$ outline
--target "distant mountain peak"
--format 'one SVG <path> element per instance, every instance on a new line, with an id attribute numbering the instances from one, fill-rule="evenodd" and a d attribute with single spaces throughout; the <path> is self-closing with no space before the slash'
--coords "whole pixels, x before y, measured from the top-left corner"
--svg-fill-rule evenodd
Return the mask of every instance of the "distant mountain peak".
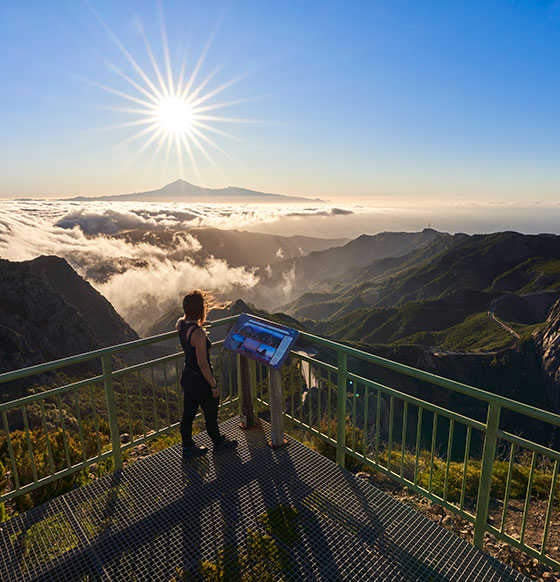
<path id="1" fill-rule="evenodd" d="M 162 190 L 165 189 L 172 187 L 176 185 L 181 185 L 183 184 L 188 185 L 193 185 L 188 182 L 187 181 L 180 178 L 176 180 L 168 184 L 167 184 L 161 188 Z"/>
<path id="2" fill-rule="evenodd" d="M 284 195 L 261 192 L 240 187 L 229 186 L 215 189 L 198 186 L 183 179 L 179 178 L 157 190 L 118 195 L 83 197 L 70 198 L 70 200 L 88 201 L 132 201 L 155 202 L 274 202 L 323 202 L 322 199 Z"/>

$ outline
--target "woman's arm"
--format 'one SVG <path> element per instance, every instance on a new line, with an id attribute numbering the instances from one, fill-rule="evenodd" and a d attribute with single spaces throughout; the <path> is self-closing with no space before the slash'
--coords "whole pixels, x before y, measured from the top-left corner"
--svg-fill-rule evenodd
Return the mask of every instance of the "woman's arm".
<path id="1" fill-rule="evenodd" d="M 195 349 L 198 365 L 204 377 L 212 388 L 212 394 L 215 398 L 219 396 L 219 389 L 208 362 L 206 335 L 202 328 L 197 328 L 192 334 L 191 343 Z"/>

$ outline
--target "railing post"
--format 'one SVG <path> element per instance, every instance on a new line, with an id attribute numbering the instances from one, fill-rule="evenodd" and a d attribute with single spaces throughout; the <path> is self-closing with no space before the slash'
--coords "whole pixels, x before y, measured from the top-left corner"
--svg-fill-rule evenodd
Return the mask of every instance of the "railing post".
<path id="1" fill-rule="evenodd" d="M 337 436 L 336 461 L 339 466 L 344 468 L 345 464 L 345 447 L 346 425 L 346 403 L 347 381 L 347 354 L 339 350 L 337 366 L 338 368 L 337 376 L 338 380 L 337 387 Z"/>
<path id="2" fill-rule="evenodd" d="M 492 480 L 493 468 L 495 461 L 495 456 L 499 426 L 501 409 L 500 405 L 493 402 L 489 403 L 484 443 L 476 511 L 475 516 L 473 543 L 476 547 L 483 548 L 484 534 L 486 530 Z"/>
<path id="3" fill-rule="evenodd" d="M 102 357 L 102 367 L 107 405 L 108 417 L 114 462 L 115 466 L 115 471 L 122 469 L 122 454 L 120 438 L 120 433 L 118 423 L 115 397 L 112 373 L 111 354 L 104 354 Z"/>

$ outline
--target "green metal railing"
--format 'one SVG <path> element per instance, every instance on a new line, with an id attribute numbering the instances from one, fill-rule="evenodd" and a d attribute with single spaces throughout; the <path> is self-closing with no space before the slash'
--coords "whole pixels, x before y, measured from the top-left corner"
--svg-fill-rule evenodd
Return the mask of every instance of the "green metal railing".
<path id="1" fill-rule="evenodd" d="M 70 366 L 100 363 L 101 374 L 71 382 L 62 386 L 39 392 L 0 405 L 0 453 L 8 473 L 3 480 L 7 481 L 0 495 L 0 503 L 7 501 L 60 481 L 69 476 L 104 461 L 112 460 L 115 470 L 122 468 L 123 452 L 149 440 L 177 429 L 182 409 L 182 391 L 179 383 L 184 357 L 183 352 L 176 352 L 138 364 L 115 369 L 115 358 L 142 348 L 178 339 L 176 331 L 86 353 L 0 375 L 0 385 L 54 371 L 61 372 Z M 215 370 L 222 387 L 221 408 L 238 410 L 237 380 L 233 375 L 235 355 L 220 349 L 218 355 L 213 357 Z M 218 321 L 213 326 L 225 325 L 235 320 L 236 316 Z M 55 449 L 61 449 L 63 454 L 57 457 Z M 30 422 L 30 416 L 34 418 L 33 427 Z"/>
<path id="2" fill-rule="evenodd" d="M 503 414 L 516 413 L 519 419 L 533 419 L 551 428 L 560 427 L 560 416 L 303 332 L 299 341 L 302 350 L 294 352 L 282 372 L 284 418 L 291 431 L 301 431 L 335 448 L 337 464 L 344 466 L 347 461 L 374 469 L 451 511 L 472 524 L 473 543 L 482 548 L 486 532 L 553 567 L 560 568 L 558 546 L 550 543 L 551 530 L 558 527 L 560 502 L 559 471 L 560 452 L 504 429 Z M 176 332 L 172 332 L 0 375 L 0 384 L 84 362 L 101 361 L 101 374 L 0 405 L 2 420 L 0 449 L 9 470 L 0 499 L 0 504 L 43 486 L 58 483 L 61 479 L 102 461 L 113 459 L 115 469 L 122 467 L 122 454 L 128 449 L 177 428 L 181 410 L 179 373 L 184 353 L 180 352 L 115 370 L 114 358 L 123 352 L 176 339 Z M 222 407 L 233 415 L 241 410 L 239 359 L 221 349 L 214 360 L 222 389 Z M 254 407 L 266 412 L 269 402 L 269 370 L 252 361 L 249 369 Z M 446 394 L 467 399 L 482 416 L 431 403 L 429 393 L 435 386 Z M 415 390 L 396 389 L 380 381 L 381 372 L 392 374 L 399 386 L 405 381 L 414 383 Z M 237 318 L 232 317 L 212 323 L 212 328 L 228 325 Z"/>
<path id="3" fill-rule="evenodd" d="M 378 471 L 461 517 L 472 525 L 472 542 L 482 548 L 486 532 L 555 568 L 560 568 L 558 545 L 560 517 L 559 452 L 501 428 L 504 411 L 516 413 L 520 429 L 529 418 L 540 422 L 552 432 L 560 423 L 560 416 L 510 399 L 401 364 L 322 338 L 301 332 L 299 341 L 317 352 L 314 357 L 302 351 L 292 353 L 292 360 L 284 374 L 284 417 L 293 426 L 336 448 L 336 462 L 343 467 L 347 459 Z M 380 368 L 394 373 L 394 377 L 406 377 L 427 388 L 436 386 L 446 392 L 466 397 L 482 418 L 473 418 L 465 413 L 441 406 L 374 380 Z M 269 406 L 267 370 L 263 366 L 256 365 L 256 401 L 264 410 Z M 549 540 L 551 528 L 555 528 L 556 540 L 552 545 Z M 365 368 L 369 371 L 366 377 L 356 371 Z M 530 527 L 531 541 L 526 539 Z"/>

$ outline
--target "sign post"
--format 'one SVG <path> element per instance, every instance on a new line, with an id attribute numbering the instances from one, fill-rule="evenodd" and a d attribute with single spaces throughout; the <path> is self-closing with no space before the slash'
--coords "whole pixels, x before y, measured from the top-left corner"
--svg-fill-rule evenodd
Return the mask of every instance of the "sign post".
<path id="1" fill-rule="evenodd" d="M 283 426 L 283 404 L 282 391 L 281 374 L 280 370 L 269 369 L 269 382 L 270 404 L 271 434 L 271 439 L 268 444 L 274 449 L 284 446 L 287 442 L 284 437 Z"/>
<path id="2" fill-rule="evenodd" d="M 241 314 L 224 341 L 223 346 L 239 355 L 239 373 L 241 404 L 240 414 L 243 428 L 250 428 L 256 425 L 256 419 L 253 408 L 254 374 L 253 375 L 254 361 L 263 364 L 268 367 L 271 424 L 271 438 L 270 447 L 277 448 L 285 444 L 283 428 L 283 410 L 282 383 L 280 369 L 295 343 L 299 334 L 297 330 L 247 314 Z"/>
<path id="3" fill-rule="evenodd" d="M 250 361 L 245 357 L 239 357 L 241 388 L 241 418 L 242 428 L 247 429 L 255 427 L 255 416 L 253 408 L 253 397 L 252 376 L 250 366 Z"/>

